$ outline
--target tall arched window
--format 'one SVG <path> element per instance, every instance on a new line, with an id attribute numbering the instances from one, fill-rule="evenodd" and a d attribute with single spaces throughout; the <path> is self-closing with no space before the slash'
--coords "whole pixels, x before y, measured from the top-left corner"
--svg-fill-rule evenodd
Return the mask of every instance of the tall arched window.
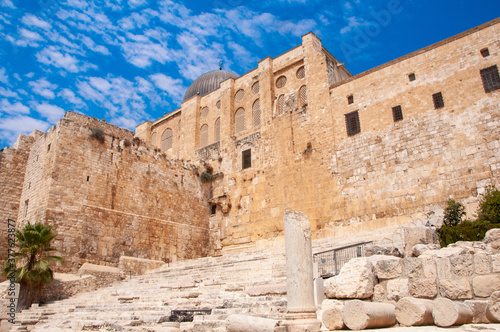
<path id="1" fill-rule="evenodd" d="M 260 100 L 258 99 L 254 102 L 253 107 L 253 126 L 256 127 L 260 126 L 261 118 Z"/>
<path id="2" fill-rule="evenodd" d="M 219 118 L 215 121 L 214 130 L 214 142 L 216 142 L 220 141 L 220 118 Z"/>
<path id="3" fill-rule="evenodd" d="M 152 134 L 151 143 L 152 145 L 156 145 L 156 136 L 157 138 L 156 132 Z"/>
<path id="4" fill-rule="evenodd" d="M 165 151 L 166 151 L 172 148 L 172 146 L 173 134 L 172 129 L 168 128 L 169 129 L 166 129 L 161 138 L 161 149 Z"/>
<path id="5" fill-rule="evenodd" d="M 238 133 L 245 130 L 245 113 L 243 108 L 239 108 L 236 112 L 235 115 L 235 133 Z"/>
<path id="6" fill-rule="evenodd" d="M 204 124 L 200 129 L 200 147 L 204 147 L 204 146 L 208 145 L 208 125 Z"/>
<path id="7" fill-rule="evenodd" d="M 285 103 L 285 99 L 284 95 L 280 95 L 278 99 L 278 114 L 280 115 L 284 113 Z"/>
<path id="8" fill-rule="evenodd" d="M 299 92 L 299 106 L 302 107 L 306 105 L 307 105 L 307 90 L 305 85 L 304 85 L 300 87 Z"/>

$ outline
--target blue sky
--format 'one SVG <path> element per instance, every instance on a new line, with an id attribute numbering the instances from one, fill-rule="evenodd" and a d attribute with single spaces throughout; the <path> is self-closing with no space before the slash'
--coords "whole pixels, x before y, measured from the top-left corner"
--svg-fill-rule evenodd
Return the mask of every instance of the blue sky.
<path id="1" fill-rule="evenodd" d="M 205 72 L 218 69 L 219 60 L 224 60 L 224 69 L 242 74 L 256 67 L 258 61 L 268 56 L 275 57 L 301 43 L 301 35 L 313 30 L 321 39 L 326 48 L 356 74 L 496 18 L 500 15 L 500 0 L 465 1 L 461 0 L 390 0 L 372 1 L 350 0 L 269 0 L 257 1 L 223 0 L 187 1 L 155 0 L 0 0 L 0 147 L 11 146 L 21 132 L 27 134 L 36 129 L 45 131 L 70 109 L 130 129 L 147 120 L 154 120 L 178 108 L 186 90 L 192 81 Z"/>

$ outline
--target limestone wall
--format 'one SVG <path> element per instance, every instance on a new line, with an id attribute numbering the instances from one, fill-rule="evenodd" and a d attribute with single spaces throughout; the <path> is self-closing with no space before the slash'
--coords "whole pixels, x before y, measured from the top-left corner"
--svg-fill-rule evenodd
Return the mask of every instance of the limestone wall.
<path id="1" fill-rule="evenodd" d="M 53 241 L 66 260 L 61 270 L 75 270 L 84 262 L 116 266 L 123 255 L 141 258 L 174 261 L 178 259 L 193 258 L 207 255 L 209 249 L 206 198 L 195 167 L 168 159 L 156 149 L 133 137 L 131 132 L 92 118 L 68 112 L 55 128 L 35 142 L 30 155 L 26 178 L 37 184 L 23 191 L 21 202 L 29 199 L 29 208 L 26 218 L 20 215 L 19 222 L 40 221 L 54 226 L 54 231 L 60 235 Z M 90 137 L 92 129 L 101 128 L 105 134 L 103 142 Z"/>

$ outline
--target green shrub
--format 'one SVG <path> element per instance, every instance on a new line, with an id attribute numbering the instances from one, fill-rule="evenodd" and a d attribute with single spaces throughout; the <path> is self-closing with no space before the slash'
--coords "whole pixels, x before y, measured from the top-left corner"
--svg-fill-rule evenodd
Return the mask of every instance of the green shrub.
<path id="1" fill-rule="evenodd" d="M 496 224 L 486 221 L 478 220 L 473 222 L 466 220 L 455 226 L 444 225 L 439 229 L 438 234 L 440 243 L 443 248 L 450 244 L 459 241 L 482 241 L 484 238 L 486 232 L 491 229 L 500 227 L 500 224 Z"/>
<path id="2" fill-rule="evenodd" d="M 212 180 L 212 174 L 211 174 L 208 172 L 203 172 L 200 176 L 201 182 L 206 183 L 211 182 Z"/>
<path id="3" fill-rule="evenodd" d="M 492 223 L 499 224 L 500 222 L 500 191 L 493 186 L 490 186 L 486 189 L 486 193 L 482 195 L 482 197 L 479 203 L 478 213 L 478 220 L 488 221 Z"/>
<path id="4" fill-rule="evenodd" d="M 90 134 L 89 137 L 93 139 L 95 139 L 101 143 L 104 143 L 105 139 L 105 135 L 103 130 L 99 128 L 96 128 L 92 129 Z"/>
<path id="5" fill-rule="evenodd" d="M 444 211 L 444 217 L 443 221 L 446 226 L 455 226 L 461 223 L 463 219 L 463 218 L 466 214 L 464 205 L 463 204 L 452 199 L 449 199 L 447 205 L 447 206 Z"/>

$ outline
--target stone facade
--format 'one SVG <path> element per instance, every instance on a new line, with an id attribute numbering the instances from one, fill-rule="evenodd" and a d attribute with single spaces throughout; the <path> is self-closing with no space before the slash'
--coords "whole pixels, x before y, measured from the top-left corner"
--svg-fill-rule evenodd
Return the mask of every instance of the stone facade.
<path id="1" fill-rule="evenodd" d="M 499 90 L 485 92 L 479 70 L 497 65 L 500 46 L 498 42 L 498 19 L 353 77 L 322 45 L 321 41 L 312 33 L 303 36 L 301 45 L 273 59 L 269 58 L 260 61 L 257 68 L 239 77 L 222 82 L 220 88 L 204 96 L 195 96 L 183 103 L 181 108 L 153 122 L 147 122 L 137 127 L 136 135 L 166 151 L 167 155 L 200 165 L 210 165 L 219 176 L 211 183 L 214 198 L 223 198 L 225 209 L 216 201 L 211 202 L 218 207 L 216 213 L 210 217 L 211 237 L 216 250 L 271 241 L 283 235 L 282 215 L 287 208 L 305 212 L 310 218 L 313 238 L 327 237 L 410 223 L 425 224 L 436 209 L 441 211 L 450 197 L 463 202 L 471 213 L 476 208 L 479 194 L 490 184 L 498 184 L 500 160 Z M 359 133 L 349 136 L 346 129 L 347 114 L 357 114 Z M 251 149 L 251 167 L 243 168 L 242 152 Z M 171 146 L 162 146 L 162 136 L 169 129 L 172 133 Z M 445 105 L 435 105 L 433 96 L 440 92 Z M 393 117 L 393 106 L 401 109 L 401 117 Z M 483 57 L 480 50 L 489 50 L 489 56 Z M 280 86 L 284 75 L 287 84 Z M 241 113 L 245 120 L 241 128 Z"/>
<path id="2" fill-rule="evenodd" d="M 224 80 L 219 88 L 203 96 L 196 95 L 182 103 L 180 108 L 153 122 L 148 121 L 138 126 L 135 133 L 89 117 L 70 112 L 46 133 L 35 134 L 22 148 L 4 150 L 0 158 L 1 182 L 4 192 L 0 213 L 4 219 L 17 216 L 19 226 L 29 220 L 51 224 L 59 235 L 54 243 L 66 260 L 61 270 L 74 270 L 86 263 L 117 266 L 121 256 L 167 261 L 219 254 L 233 250 L 282 243 L 284 234 L 283 215 L 288 208 L 308 214 L 313 239 L 410 224 L 417 225 L 433 224 L 450 197 L 463 202 L 470 213 L 477 205 L 478 197 L 488 185 L 499 184 L 500 166 L 500 90 L 485 92 L 480 71 L 498 64 L 500 18 L 353 77 L 322 45 L 320 39 L 312 33 L 303 36 L 301 45 L 273 59 L 269 57 L 260 61 L 257 68 L 237 78 Z M 401 272 L 408 276 L 407 291 L 433 297 L 435 293 L 454 292 L 457 282 L 436 284 L 432 289 L 422 289 L 423 279 L 415 279 L 410 273 L 423 273 L 409 260 Z M 463 261 L 463 274 L 474 264 L 477 276 L 500 270 L 500 262 L 477 255 L 473 262 Z M 209 170 L 213 175 L 209 183 L 201 183 L 199 174 Z M 103 135 L 91 138 L 94 129 L 102 130 Z M 470 297 L 466 291 L 457 297 Z M 481 55 L 486 47 L 490 55 Z M 0 232 L 7 231 L 3 222 Z M 443 266 L 438 264 L 437 275 Z M 398 298 L 406 294 L 392 294 Z"/>
<path id="3" fill-rule="evenodd" d="M 65 260 L 60 270 L 76 270 L 85 262 L 105 265 L 118 266 L 119 258 L 123 256 L 169 261 L 205 256 L 209 253 L 208 212 L 207 196 L 194 166 L 166 158 L 159 150 L 133 137 L 131 132 L 92 118 L 69 112 L 56 125 L 32 144 L 23 181 L 32 185 L 23 187 L 17 221 L 20 228 L 26 221 L 41 222 L 54 226 L 54 231 L 59 235 L 53 242 Z M 92 130 L 101 129 L 103 133 L 96 138 L 91 138 Z"/>

